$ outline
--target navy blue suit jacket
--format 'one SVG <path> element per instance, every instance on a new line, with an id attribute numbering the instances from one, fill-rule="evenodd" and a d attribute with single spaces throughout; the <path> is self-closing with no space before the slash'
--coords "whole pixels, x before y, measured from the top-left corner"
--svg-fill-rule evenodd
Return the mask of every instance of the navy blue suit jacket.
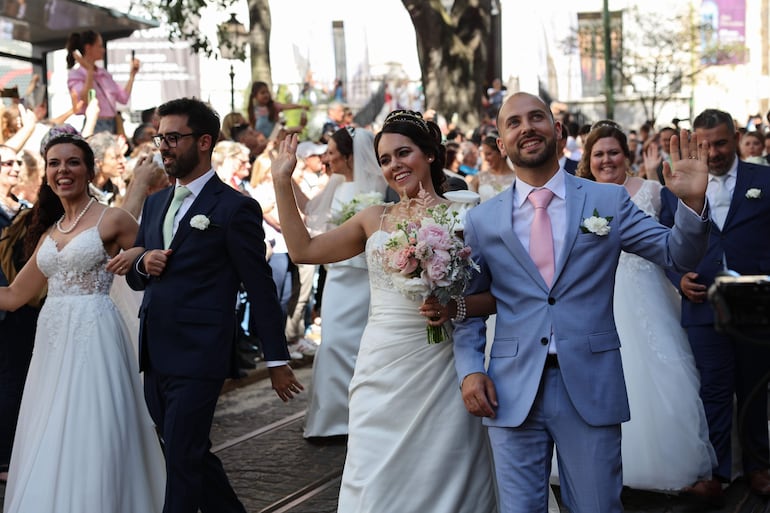
<path id="1" fill-rule="evenodd" d="M 266 261 L 261 208 L 257 202 L 223 183 L 215 175 L 206 184 L 180 222 L 170 247 L 172 251 L 162 276 L 147 278 L 138 273 L 135 265 L 126 277 L 131 288 L 145 291 L 140 311 L 139 353 L 141 370 L 151 369 L 164 375 L 206 379 L 220 379 L 237 376 L 237 366 L 235 362 L 235 342 L 237 330 L 236 299 L 240 284 L 244 285 L 251 303 L 251 331 L 261 340 L 266 360 L 289 360 L 283 329 L 282 315 L 270 269 Z M 173 186 L 148 197 L 144 207 L 141 224 L 135 245 L 151 250 L 163 248 L 162 224 L 173 194 Z M 211 224 L 204 230 L 194 229 L 189 222 L 195 215 L 205 215 Z"/>
<path id="2" fill-rule="evenodd" d="M 564 166 L 564 170 L 570 174 L 575 176 L 577 167 L 578 167 L 579 161 L 567 158 L 565 161 Z"/>
<path id="3" fill-rule="evenodd" d="M 722 231 L 712 221 L 707 252 L 694 272 L 699 274 L 697 281 L 708 286 L 712 284 L 717 273 L 723 270 L 723 255 L 726 259 L 728 268 L 743 275 L 770 275 L 770 167 L 739 161 L 735 188 L 728 213 Z M 683 296 L 682 307 L 682 323 L 684 327 L 714 324 L 714 314 L 709 302 L 693 303 Z M 673 216 L 677 206 L 677 199 L 669 190 L 664 188 L 661 193 L 662 197 L 661 223 L 668 226 L 673 225 Z M 668 272 L 669 278 L 678 290 L 682 274 Z M 753 199 L 747 197 L 747 192 L 751 189 L 760 189 L 761 197 Z"/>

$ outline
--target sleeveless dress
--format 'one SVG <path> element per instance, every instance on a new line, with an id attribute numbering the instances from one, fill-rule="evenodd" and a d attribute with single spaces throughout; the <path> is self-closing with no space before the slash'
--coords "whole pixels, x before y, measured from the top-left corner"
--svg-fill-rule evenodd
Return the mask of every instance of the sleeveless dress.
<path id="1" fill-rule="evenodd" d="M 321 311 L 322 326 L 321 341 L 314 357 L 312 382 L 304 432 L 304 437 L 323 437 L 344 435 L 348 434 L 348 388 L 353 375 L 362 335 L 368 318 L 370 293 L 366 256 L 362 253 L 352 258 L 326 266 L 327 274 L 323 292 Z M 354 182 L 343 182 L 336 188 L 331 206 L 332 217 L 355 196 L 356 191 Z"/>
<path id="2" fill-rule="evenodd" d="M 699 394 L 700 380 L 686 333 L 680 325 L 681 298 L 660 267 L 636 255 L 623 252 L 618 263 L 614 295 L 614 316 L 621 345 L 621 354 L 632 419 L 622 425 L 623 484 L 629 487 L 654 490 L 678 490 L 710 475 L 712 467 L 716 465 L 716 456 L 709 441 L 707 421 Z M 660 183 L 646 179 L 643 185 L 632 198 L 635 205 L 657 220 L 660 210 Z"/>
<path id="3" fill-rule="evenodd" d="M 143 400 L 137 361 L 119 313 L 108 296 L 113 275 L 104 269 L 108 258 L 96 225 L 78 234 L 61 250 L 47 234 L 37 253 L 37 264 L 48 280 L 48 296 L 40 312 L 33 355 L 24 391 L 11 461 L 4 505 L 4 513 L 29 513 L 50 512 L 65 513 L 108 512 L 113 513 L 158 512 L 162 511 L 165 485 L 165 465 L 157 436 Z"/>
<path id="4" fill-rule="evenodd" d="M 371 312 L 362 338 L 354 375 L 350 387 L 350 414 L 348 448 L 341 486 L 338 512 L 343 513 L 411 511 L 423 513 L 487 513 L 497 511 L 493 472 L 486 431 L 479 420 L 467 412 L 462 401 L 454 365 L 452 341 L 429 345 L 426 338 L 426 321 L 418 312 L 419 302 L 410 300 L 395 291 L 379 260 L 379 252 L 390 234 L 378 230 L 367 241 L 366 251 L 371 287 Z"/>

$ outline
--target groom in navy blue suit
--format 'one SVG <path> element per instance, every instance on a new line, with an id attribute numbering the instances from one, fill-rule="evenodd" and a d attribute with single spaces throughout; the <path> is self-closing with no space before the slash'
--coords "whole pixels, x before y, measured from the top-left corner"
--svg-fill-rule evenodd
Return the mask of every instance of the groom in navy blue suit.
<path id="1" fill-rule="evenodd" d="M 155 143 L 159 147 L 167 173 L 176 179 L 176 185 L 147 198 L 135 247 L 145 248 L 126 277 L 132 289 L 145 291 L 140 311 L 139 362 L 145 374 L 145 399 L 162 438 L 166 460 L 167 480 L 163 513 L 242 513 L 246 511 L 236 496 L 217 457 L 211 453 L 209 435 L 215 407 L 225 377 L 237 377 L 236 350 L 236 298 L 241 282 L 251 298 L 251 331 L 261 340 L 273 387 L 281 399 L 286 401 L 303 389 L 286 363 L 289 359 L 275 286 L 266 259 L 261 209 L 257 202 L 223 183 L 211 167 L 211 155 L 221 127 L 218 116 L 209 106 L 198 100 L 185 98 L 168 102 L 157 109 L 161 118 Z"/>
<path id="2" fill-rule="evenodd" d="M 710 438 L 718 459 L 712 479 L 700 481 L 686 491 L 716 504 L 724 502 L 722 483 L 730 481 L 732 476 L 731 439 L 733 412 L 733 394 L 737 397 L 738 410 L 747 412 L 743 437 L 743 469 L 753 492 L 762 495 L 770 495 L 770 476 L 767 471 L 768 447 L 767 387 L 747 406 L 747 399 L 751 391 L 770 370 L 770 333 L 750 333 L 755 338 L 765 339 L 765 345 L 750 344 L 718 332 L 714 329 L 714 312 L 706 297 L 708 289 L 718 272 L 729 269 L 744 275 L 769 275 L 770 268 L 770 168 L 741 161 L 737 155 L 739 136 L 730 113 L 709 108 L 694 119 L 693 127 L 701 139 L 711 143 L 708 159 L 709 179 L 707 194 L 711 208 L 711 229 L 707 253 L 694 271 L 683 274 L 669 273 L 669 277 L 682 294 L 682 325 L 687 331 L 701 380 L 701 396 L 709 426 Z M 661 223 L 671 226 L 676 210 L 676 198 L 665 188 L 662 193 Z"/>

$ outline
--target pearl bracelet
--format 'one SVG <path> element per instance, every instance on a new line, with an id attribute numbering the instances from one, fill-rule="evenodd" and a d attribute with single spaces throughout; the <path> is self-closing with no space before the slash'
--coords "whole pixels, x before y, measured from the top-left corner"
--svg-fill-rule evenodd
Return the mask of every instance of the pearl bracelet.
<path id="1" fill-rule="evenodd" d="M 451 320 L 455 322 L 460 322 L 465 320 L 467 312 L 466 306 L 466 302 L 464 296 L 453 296 L 452 298 L 456 304 L 456 315 Z"/>

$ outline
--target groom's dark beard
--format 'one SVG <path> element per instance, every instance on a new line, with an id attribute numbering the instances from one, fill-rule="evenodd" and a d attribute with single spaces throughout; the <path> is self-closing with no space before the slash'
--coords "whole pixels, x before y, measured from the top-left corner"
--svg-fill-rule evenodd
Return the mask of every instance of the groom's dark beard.
<path id="1" fill-rule="evenodd" d="M 176 178 L 183 178 L 191 173 L 200 164 L 200 157 L 195 149 L 195 145 L 188 151 L 181 154 L 174 155 L 174 161 L 169 165 L 165 167 L 167 175 Z"/>
<path id="2" fill-rule="evenodd" d="M 520 152 L 509 157 L 515 168 L 517 166 L 524 168 L 536 168 L 545 164 L 556 153 L 557 143 L 555 137 L 554 139 L 546 140 L 545 146 L 540 153 L 531 157 L 522 157 Z"/>

